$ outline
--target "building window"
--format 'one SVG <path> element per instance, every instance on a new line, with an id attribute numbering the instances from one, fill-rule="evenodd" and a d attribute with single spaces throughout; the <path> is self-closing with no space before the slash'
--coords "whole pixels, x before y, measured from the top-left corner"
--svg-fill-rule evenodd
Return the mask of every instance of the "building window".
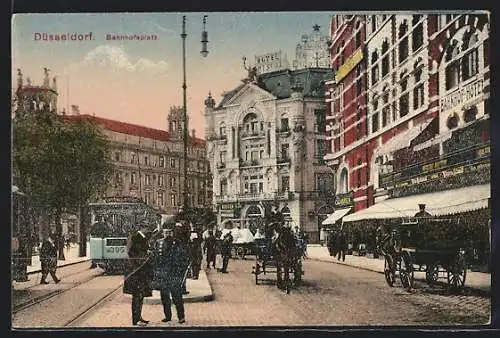
<path id="1" fill-rule="evenodd" d="M 424 85 L 422 81 L 422 67 L 419 68 L 414 71 L 415 82 L 415 86 L 413 92 L 413 106 L 414 110 L 416 110 L 424 104 Z"/>
<path id="2" fill-rule="evenodd" d="M 288 159 L 289 155 L 289 145 L 287 144 L 282 144 L 281 147 L 281 158 L 284 159 Z"/>
<path id="3" fill-rule="evenodd" d="M 406 35 L 408 31 L 408 27 L 405 20 L 399 27 L 399 32 L 398 36 L 399 40 L 399 49 L 398 47 L 399 53 L 399 63 L 401 63 L 407 59 L 408 55 L 408 35 Z"/>
<path id="4" fill-rule="evenodd" d="M 362 82 L 361 71 L 361 67 L 359 64 L 356 69 L 356 77 L 357 75 L 356 82 L 356 95 L 359 96 L 361 95 L 362 89 Z"/>
<path id="5" fill-rule="evenodd" d="M 164 186 L 164 175 L 159 175 L 158 178 L 158 185 L 160 186 Z"/>
<path id="6" fill-rule="evenodd" d="M 115 152 L 115 161 L 119 162 L 120 160 L 120 153 L 119 152 Z"/>
<path id="7" fill-rule="evenodd" d="M 157 202 L 159 206 L 163 206 L 164 204 L 164 196 L 163 192 L 158 192 L 157 195 Z"/>
<path id="8" fill-rule="evenodd" d="M 149 164 L 149 160 L 148 156 L 145 156 L 144 159 L 144 163 L 147 167 Z"/>
<path id="9" fill-rule="evenodd" d="M 413 27 L 412 38 L 412 49 L 414 52 L 420 48 L 423 44 L 423 23 L 420 21 L 422 16 L 420 15 L 413 15 L 412 23 Z"/>
<path id="10" fill-rule="evenodd" d="M 146 185 L 150 185 L 151 183 L 151 176 L 148 174 L 146 174 L 145 177 L 145 183 Z"/>
<path id="11" fill-rule="evenodd" d="M 384 127 L 389 123 L 390 119 L 390 110 L 389 97 L 389 91 L 387 87 L 385 87 L 384 90 L 383 99 L 382 118 L 382 127 Z"/>
<path id="12" fill-rule="evenodd" d="M 477 43 L 477 37 L 475 34 L 467 37 L 464 42 L 463 50 L 471 50 L 465 54 L 462 58 L 461 66 L 462 76 L 462 81 L 466 81 L 478 73 L 478 51 L 475 46 Z"/>
<path id="13" fill-rule="evenodd" d="M 220 189 L 221 195 L 226 195 L 227 193 L 227 181 L 226 179 L 222 179 L 220 183 Z"/>
<path id="14" fill-rule="evenodd" d="M 320 110 L 314 110 L 315 120 L 315 132 L 323 134 L 326 133 L 326 128 L 325 111 L 322 109 L 318 109 Z"/>
<path id="15" fill-rule="evenodd" d="M 345 61 L 345 41 L 343 40 L 341 44 L 340 61 L 340 65 L 343 65 Z"/>
<path id="16" fill-rule="evenodd" d="M 467 109 L 464 113 L 464 121 L 467 123 L 471 122 L 475 120 L 476 120 L 476 116 L 478 112 L 476 106 L 472 106 L 471 108 Z"/>
<path id="17" fill-rule="evenodd" d="M 136 173 L 134 172 L 132 172 L 130 178 L 130 182 L 132 185 L 136 184 L 137 180 L 136 182 Z"/>
<path id="18" fill-rule="evenodd" d="M 221 137 L 226 135 L 226 127 L 224 123 L 221 123 L 219 130 L 219 132 Z"/>
<path id="19" fill-rule="evenodd" d="M 356 118 L 356 122 L 357 138 L 359 139 L 362 135 L 361 130 L 362 132 L 362 120 L 361 122 L 362 116 L 362 112 L 360 107 L 358 105 L 357 109 Z"/>
<path id="20" fill-rule="evenodd" d="M 357 186 L 358 188 L 361 187 L 361 178 L 362 168 L 360 168 L 361 164 L 362 164 L 362 160 L 360 159 L 358 159 L 357 166 L 358 164 L 357 173 Z"/>
<path id="21" fill-rule="evenodd" d="M 170 202 L 171 206 L 176 206 L 176 195 L 174 194 L 170 194 Z"/>
<path id="22" fill-rule="evenodd" d="M 379 113 L 374 113 L 372 116 L 372 131 L 373 133 L 378 131 L 379 127 Z"/>
<path id="23" fill-rule="evenodd" d="M 371 17 L 372 33 L 374 33 L 377 29 L 376 15 L 372 15 Z"/>
<path id="24" fill-rule="evenodd" d="M 281 118 L 281 127 L 280 131 L 284 132 L 289 131 L 289 122 L 288 118 Z"/>
<path id="25" fill-rule="evenodd" d="M 459 50 L 455 39 L 452 44 L 448 48 L 445 56 L 445 60 L 447 63 L 445 72 L 446 82 L 446 90 L 449 90 L 457 86 L 459 82 L 459 60 L 455 60 L 459 53 Z"/>
<path id="26" fill-rule="evenodd" d="M 346 168 L 343 168 L 340 175 L 339 186 L 340 184 L 338 191 L 342 194 L 344 194 L 348 192 L 348 173 Z"/>
<path id="27" fill-rule="evenodd" d="M 164 156 L 159 156 L 159 167 L 165 167 L 165 163 Z"/>
<path id="28" fill-rule="evenodd" d="M 407 91 L 408 78 L 406 77 L 402 79 L 400 83 L 401 87 L 401 94 L 399 102 L 399 107 L 400 117 L 403 117 L 407 115 L 409 111 L 409 95 Z"/>
<path id="29" fill-rule="evenodd" d="M 372 67 L 372 85 L 376 84 L 378 82 L 379 78 L 378 56 L 378 54 L 376 50 L 372 53 L 371 61 Z"/>
<path id="30" fill-rule="evenodd" d="M 458 125 L 459 116 L 455 113 L 454 113 L 450 115 L 447 120 L 447 126 L 451 131 L 451 129 L 455 129 Z"/>
<path id="31" fill-rule="evenodd" d="M 373 96 L 372 100 L 373 110 L 374 112 L 378 110 L 379 99 L 379 95 L 375 93 Z"/>
<path id="32" fill-rule="evenodd" d="M 282 192 L 289 191 L 290 186 L 289 183 L 289 176 L 282 176 L 281 185 L 281 190 Z"/>
<path id="33" fill-rule="evenodd" d="M 361 45 L 361 34 L 360 23 L 359 20 L 356 24 L 355 44 L 355 47 L 356 49 L 360 47 Z"/>
<path id="34" fill-rule="evenodd" d="M 137 160 L 136 159 L 136 155 L 133 151 L 131 154 L 131 159 L 130 163 L 132 164 L 136 164 Z"/>
<path id="35" fill-rule="evenodd" d="M 170 161 L 170 166 L 171 168 L 175 168 L 176 165 L 175 160 L 176 159 L 171 158 Z"/>
<path id="36" fill-rule="evenodd" d="M 389 73 L 390 62 L 389 55 L 388 50 L 389 52 L 389 45 L 387 40 L 385 40 L 382 45 L 382 77 L 383 77 Z"/>
<path id="37" fill-rule="evenodd" d="M 144 196 L 144 200 L 145 204 L 150 204 L 151 200 L 152 200 L 151 196 L 151 192 L 145 192 Z"/>

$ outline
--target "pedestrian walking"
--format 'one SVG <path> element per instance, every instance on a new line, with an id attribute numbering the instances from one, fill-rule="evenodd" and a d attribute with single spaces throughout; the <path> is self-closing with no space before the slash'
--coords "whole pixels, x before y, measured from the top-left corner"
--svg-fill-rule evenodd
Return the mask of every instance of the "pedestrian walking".
<path id="1" fill-rule="evenodd" d="M 230 258 L 233 239 L 231 232 L 229 232 L 224 235 L 221 245 L 221 253 L 223 260 L 222 268 L 218 271 L 224 273 L 228 273 L 227 270 L 229 259 Z"/>
<path id="2" fill-rule="evenodd" d="M 206 256 L 207 269 L 210 269 L 210 264 L 212 264 L 212 267 L 215 268 L 216 260 L 216 239 L 214 235 L 212 230 L 211 229 L 208 233 L 208 237 L 205 239 L 203 247 L 203 251 L 205 252 Z"/>
<path id="3" fill-rule="evenodd" d="M 342 259 L 342 261 L 345 261 L 345 257 L 347 248 L 347 241 L 345 233 L 343 229 L 341 229 L 338 233 L 336 237 L 337 237 L 337 243 L 336 247 L 338 251 L 338 255 L 337 257 L 339 261 Z"/>
<path id="4" fill-rule="evenodd" d="M 57 266 L 58 250 L 54 240 L 55 237 L 53 233 L 50 233 L 43 241 L 40 250 L 41 273 L 42 273 L 40 284 L 49 284 L 46 280 L 47 275 L 50 274 L 54 282 L 57 284 L 61 281 L 56 275 Z"/>
<path id="5" fill-rule="evenodd" d="M 201 245 L 202 240 L 201 235 L 197 233 L 194 229 L 191 234 L 189 245 L 190 257 L 191 265 L 192 279 L 197 280 L 199 276 L 199 273 L 201 269 L 201 265 L 203 257 L 202 244 Z"/>
<path id="6" fill-rule="evenodd" d="M 153 272 L 151 258 L 149 250 L 149 240 L 151 236 L 151 232 L 145 228 L 130 235 L 127 244 L 129 260 L 129 264 L 126 273 L 123 288 L 123 292 L 132 295 L 132 324 L 143 326 L 150 322 L 142 318 L 142 310 L 144 297 L 152 297 L 152 291 L 151 284 L 153 276 Z"/>
<path id="7" fill-rule="evenodd" d="M 153 289 L 159 290 L 163 307 L 164 317 L 161 322 L 169 322 L 172 318 L 171 303 L 173 302 L 175 306 L 179 323 L 185 323 L 185 314 L 183 300 L 182 296 L 183 292 L 183 287 L 189 267 L 189 262 L 187 249 L 182 240 L 182 235 L 181 231 L 174 231 L 169 227 L 164 230 L 164 237 L 156 241 L 154 253 L 153 266 L 154 266 Z"/>

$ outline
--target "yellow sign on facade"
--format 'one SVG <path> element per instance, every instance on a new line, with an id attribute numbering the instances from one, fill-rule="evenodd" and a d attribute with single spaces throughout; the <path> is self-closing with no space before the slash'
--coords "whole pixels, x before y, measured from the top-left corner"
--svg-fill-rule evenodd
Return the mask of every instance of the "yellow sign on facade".
<path id="1" fill-rule="evenodd" d="M 361 48 L 360 48 L 342 65 L 339 68 L 335 76 L 335 79 L 337 83 L 353 70 L 356 65 L 363 59 L 363 52 Z"/>

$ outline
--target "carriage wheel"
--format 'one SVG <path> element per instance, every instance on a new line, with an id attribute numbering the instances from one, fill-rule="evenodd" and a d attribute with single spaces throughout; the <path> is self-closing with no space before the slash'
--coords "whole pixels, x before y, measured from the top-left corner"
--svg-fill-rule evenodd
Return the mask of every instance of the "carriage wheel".
<path id="1" fill-rule="evenodd" d="M 427 266 L 426 271 L 426 279 L 427 283 L 431 286 L 433 286 L 437 283 L 439 276 L 439 264 L 437 261 L 436 263 L 430 264 Z"/>
<path id="2" fill-rule="evenodd" d="M 240 259 L 244 259 L 245 255 L 245 250 L 242 246 L 236 248 L 236 254 Z"/>
<path id="3" fill-rule="evenodd" d="M 413 267 L 410 255 L 407 253 L 403 253 L 400 262 L 400 279 L 403 286 L 403 287 L 409 291 L 412 289 L 414 280 L 414 274 Z"/>
<path id="4" fill-rule="evenodd" d="M 459 252 L 450 265 L 447 270 L 448 284 L 449 289 L 454 292 L 458 292 L 463 289 L 465 285 L 466 275 L 466 264 L 464 254 Z"/>
<path id="5" fill-rule="evenodd" d="M 391 287 L 393 287 L 395 280 L 396 266 L 395 266 L 393 257 L 390 255 L 386 255 L 385 258 L 384 269 L 384 273 L 387 284 Z"/>

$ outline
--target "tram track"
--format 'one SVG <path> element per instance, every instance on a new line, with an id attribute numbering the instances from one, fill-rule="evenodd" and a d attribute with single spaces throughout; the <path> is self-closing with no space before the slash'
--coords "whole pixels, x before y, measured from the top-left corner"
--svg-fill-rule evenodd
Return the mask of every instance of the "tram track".
<path id="1" fill-rule="evenodd" d="M 21 311 L 29 308 L 44 301 L 48 300 L 66 292 L 73 289 L 94 279 L 95 278 L 105 275 L 105 271 L 100 272 L 102 273 L 97 274 L 93 274 L 76 282 L 68 288 L 63 288 L 54 290 L 48 293 L 41 295 L 37 297 L 32 297 L 12 306 L 12 314 L 15 314 Z M 79 275 L 88 274 L 88 271 L 80 271 L 78 272 L 72 273 L 65 276 L 65 279 L 71 276 L 75 276 Z M 36 285 L 27 288 L 27 290 L 33 289 Z"/>

